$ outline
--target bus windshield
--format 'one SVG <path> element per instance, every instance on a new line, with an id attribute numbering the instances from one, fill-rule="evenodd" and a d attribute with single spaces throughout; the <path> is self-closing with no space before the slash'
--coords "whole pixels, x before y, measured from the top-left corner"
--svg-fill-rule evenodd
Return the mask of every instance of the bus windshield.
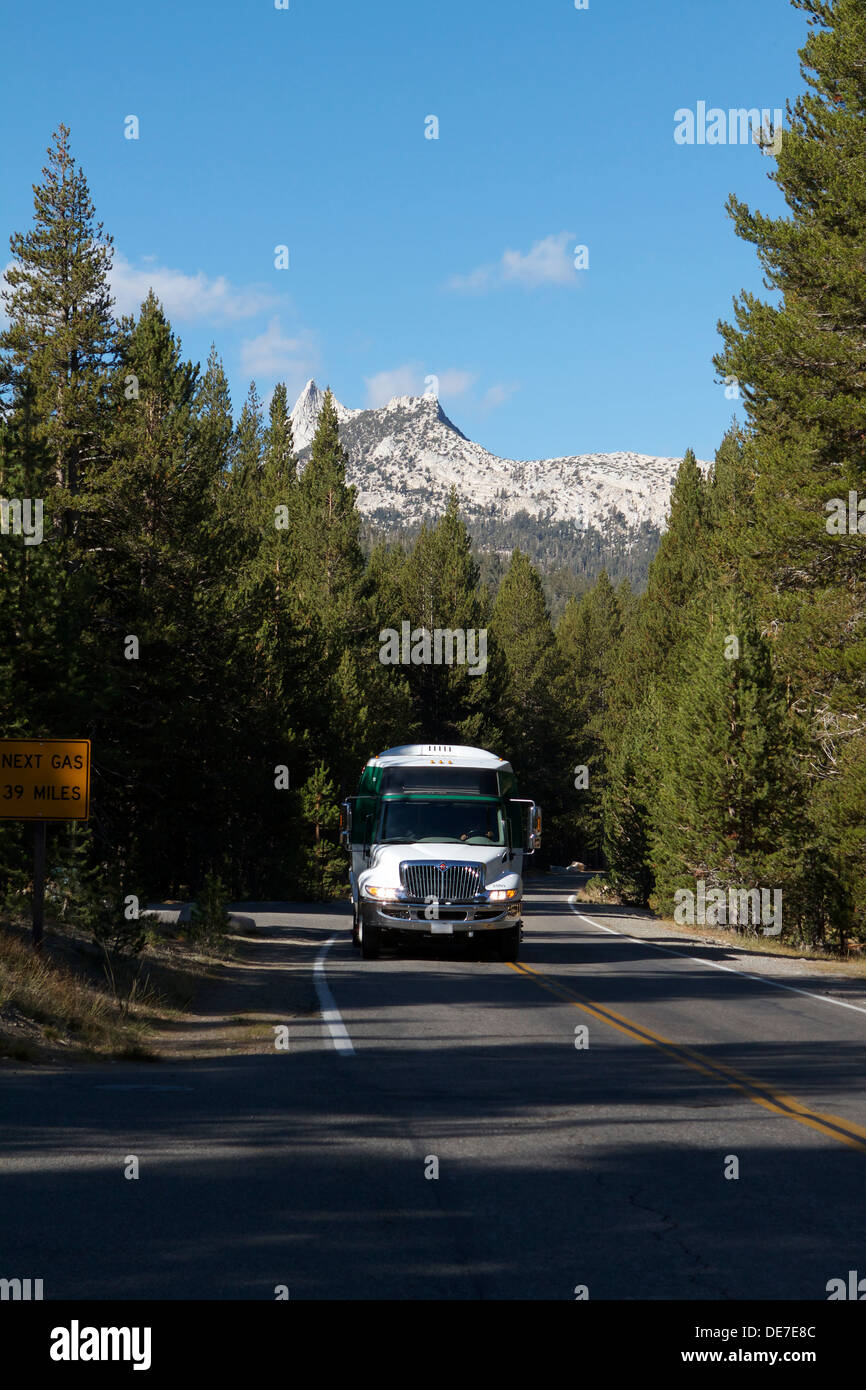
<path id="1" fill-rule="evenodd" d="M 377 841 L 381 844 L 410 843 L 460 843 L 474 845 L 506 846 L 505 821 L 501 806 L 491 801 L 450 801 L 438 800 L 387 801 L 383 804 Z"/>

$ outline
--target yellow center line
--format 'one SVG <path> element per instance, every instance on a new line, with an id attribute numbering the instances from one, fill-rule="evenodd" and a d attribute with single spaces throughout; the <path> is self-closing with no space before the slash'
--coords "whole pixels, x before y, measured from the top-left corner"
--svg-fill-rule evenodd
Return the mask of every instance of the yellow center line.
<path id="1" fill-rule="evenodd" d="M 815 1129 L 820 1133 L 866 1153 L 866 1128 L 832 1115 L 824 1115 L 809 1108 L 794 1098 L 777 1092 L 762 1082 L 684 1045 L 675 1042 L 585 997 L 559 981 L 555 981 L 526 965 L 508 962 L 516 973 L 525 975 L 553 995 L 636 1040 L 654 1047 L 679 1062 L 742 1092 L 753 1103 Z"/>

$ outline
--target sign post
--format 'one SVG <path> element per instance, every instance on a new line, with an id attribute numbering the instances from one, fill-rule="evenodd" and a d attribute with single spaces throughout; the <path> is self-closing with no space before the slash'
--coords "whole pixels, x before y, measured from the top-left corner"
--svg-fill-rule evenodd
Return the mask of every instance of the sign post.
<path id="1" fill-rule="evenodd" d="M 43 937 L 46 845 L 46 825 L 47 821 L 87 820 L 89 816 L 90 764 L 90 740 L 40 739 L 0 739 L 0 819 L 34 821 L 33 944 L 36 950 L 41 950 Z"/>
<path id="2" fill-rule="evenodd" d="M 32 918 L 33 947 L 38 951 L 42 950 L 44 919 L 45 865 L 46 843 L 46 822 L 35 822 L 33 827 L 34 843 L 34 876 Z"/>

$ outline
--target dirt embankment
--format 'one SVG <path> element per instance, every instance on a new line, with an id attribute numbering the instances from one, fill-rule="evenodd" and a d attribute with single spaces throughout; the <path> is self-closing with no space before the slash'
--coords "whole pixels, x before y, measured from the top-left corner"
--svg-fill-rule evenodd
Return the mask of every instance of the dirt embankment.
<path id="1" fill-rule="evenodd" d="M 67 925 L 47 923 L 43 951 L 35 954 L 24 923 L 0 922 L 0 1060 L 23 1062 L 84 1061 L 108 1057 L 151 1060 L 273 1049 L 275 1025 L 317 1010 L 311 967 L 322 936 L 300 926 L 299 915 L 288 908 L 255 916 L 233 912 L 224 940 L 204 951 L 197 947 L 181 920 L 161 922 L 140 958 L 117 973 L 115 994 L 107 978 L 104 959 L 90 938 Z"/>

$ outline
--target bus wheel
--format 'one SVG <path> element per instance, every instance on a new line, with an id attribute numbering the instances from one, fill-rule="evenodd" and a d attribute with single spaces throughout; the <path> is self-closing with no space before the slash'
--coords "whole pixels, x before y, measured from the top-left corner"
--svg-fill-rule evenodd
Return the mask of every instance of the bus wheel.
<path id="1" fill-rule="evenodd" d="M 498 933 L 499 939 L 499 951 L 500 959 L 504 961 L 517 961 L 519 954 L 521 929 L 519 925 L 502 930 Z"/>
<path id="2" fill-rule="evenodd" d="M 380 958 L 381 950 L 381 928 L 377 926 L 372 926 L 362 923 L 360 928 L 361 940 L 361 951 L 363 960 L 375 960 Z"/>

